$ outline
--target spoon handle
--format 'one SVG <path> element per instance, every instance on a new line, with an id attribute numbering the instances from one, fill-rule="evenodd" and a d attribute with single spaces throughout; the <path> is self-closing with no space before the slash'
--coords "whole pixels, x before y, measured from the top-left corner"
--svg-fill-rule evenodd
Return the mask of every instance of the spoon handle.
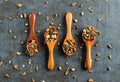
<path id="1" fill-rule="evenodd" d="M 30 31 L 30 35 L 34 35 L 34 32 L 35 20 L 36 19 L 35 14 L 34 12 L 31 12 L 29 16 L 29 23 Z"/>
<path id="2" fill-rule="evenodd" d="M 91 68 L 92 63 L 91 62 L 91 46 L 86 46 L 86 55 L 85 64 L 85 68 L 88 70 L 92 69 Z"/>
<path id="3" fill-rule="evenodd" d="M 67 35 L 70 36 L 71 36 L 71 31 L 72 19 L 72 13 L 71 12 L 67 12 L 66 15 L 66 21 L 67 31 Z"/>
<path id="4" fill-rule="evenodd" d="M 54 65 L 53 52 L 53 47 L 51 47 L 50 46 L 49 51 L 48 64 L 48 68 L 49 70 L 53 70 L 54 69 Z"/>

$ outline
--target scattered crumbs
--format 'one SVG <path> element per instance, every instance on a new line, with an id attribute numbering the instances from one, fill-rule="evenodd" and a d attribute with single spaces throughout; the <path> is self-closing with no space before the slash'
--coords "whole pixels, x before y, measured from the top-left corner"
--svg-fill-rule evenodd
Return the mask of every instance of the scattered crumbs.
<path id="1" fill-rule="evenodd" d="M 28 61 L 28 64 L 31 64 L 32 60 L 30 58 Z"/>
<path id="2" fill-rule="evenodd" d="M 21 66 L 24 68 L 27 66 L 24 64 Z"/>
<path id="3" fill-rule="evenodd" d="M 76 25 L 73 26 L 74 29 L 78 29 L 80 27 Z"/>
<path id="4" fill-rule="evenodd" d="M 13 39 L 16 39 L 17 38 L 15 34 L 13 37 Z"/>
<path id="5" fill-rule="evenodd" d="M 93 73 L 93 70 L 88 70 L 89 73 Z"/>
<path id="6" fill-rule="evenodd" d="M 16 64 L 12 66 L 14 67 L 13 68 L 16 70 L 20 69 L 18 68 L 20 67 Z"/>
<path id="7" fill-rule="evenodd" d="M 113 69 L 111 67 L 107 67 L 107 70 L 110 71 Z"/>
<path id="8" fill-rule="evenodd" d="M 48 1 L 45 1 L 45 4 L 48 4 Z"/>
<path id="9" fill-rule="evenodd" d="M 23 13 L 23 18 L 27 18 L 27 14 L 25 13 Z"/>
<path id="10" fill-rule="evenodd" d="M 73 19 L 73 22 L 76 23 L 79 21 L 77 19 Z"/>
<path id="11" fill-rule="evenodd" d="M 60 16 L 58 14 L 54 14 L 54 18 L 55 16 L 56 18 Z"/>
<path id="12" fill-rule="evenodd" d="M 39 35 L 41 31 L 39 30 L 37 30 L 37 32 Z"/>
<path id="13" fill-rule="evenodd" d="M 33 78 L 30 80 L 33 82 L 35 82 L 35 79 Z"/>
<path id="14" fill-rule="evenodd" d="M 5 74 L 5 77 L 8 78 L 10 77 L 10 74 L 6 73 L 8 74 Z"/>
<path id="15" fill-rule="evenodd" d="M 0 66 L 2 66 L 3 62 L 4 61 L 0 61 Z"/>
<path id="16" fill-rule="evenodd" d="M 82 42 L 80 45 L 80 49 L 82 49 L 84 45 Z"/>
<path id="17" fill-rule="evenodd" d="M 49 19 L 49 16 L 46 16 L 46 21 L 50 20 Z"/>
<path id="18" fill-rule="evenodd" d="M 84 4 L 82 2 L 79 7 L 82 8 L 83 8 Z"/>
<path id="19" fill-rule="evenodd" d="M 57 26 L 57 30 L 60 30 L 62 28 L 58 27 Z"/>
<path id="20" fill-rule="evenodd" d="M 112 59 L 112 56 L 110 55 L 109 54 L 108 59 Z"/>
<path id="21" fill-rule="evenodd" d="M 56 24 L 52 22 L 51 21 L 50 25 L 53 26 Z"/>
<path id="22" fill-rule="evenodd" d="M 96 56 L 101 56 L 101 54 L 99 53 L 97 53 Z"/>
<path id="23" fill-rule="evenodd" d="M 69 69 L 71 70 L 70 71 L 74 72 L 75 70 L 75 68 L 73 67 Z"/>
<path id="24" fill-rule="evenodd" d="M 58 42 L 57 44 L 59 47 L 60 43 L 60 42 Z"/>
<path id="25" fill-rule="evenodd" d="M 29 32 L 27 31 L 29 30 L 24 30 L 25 33 Z"/>
<path id="26" fill-rule="evenodd" d="M 21 52 L 16 52 L 16 55 L 19 56 L 21 55 Z"/>
<path id="27" fill-rule="evenodd" d="M 63 67 L 59 66 L 58 69 L 60 71 L 63 69 L 61 68 Z"/>
<path id="28" fill-rule="evenodd" d="M 76 2 L 72 2 L 71 5 L 71 6 L 75 6 L 77 3 Z"/>
<path id="29" fill-rule="evenodd" d="M 104 19 L 101 17 L 96 20 L 99 22 L 103 20 Z"/>
<path id="30" fill-rule="evenodd" d="M 21 14 L 20 16 L 21 20 L 23 18 L 23 14 Z"/>
<path id="31" fill-rule="evenodd" d="M 22 72 L 21 74 L 22 76 L 26 76 L 28 74 L 26 72 Z"/>
<path id="32" fill-rule="evenodd" d="M 65 72 L 66 77 L 69 73 L 69 68 L 67 68 Z"/>
<path id="33" fill-rule="evenodd" d="M 28 23 L 25 23 L 25 26 L 28 26 Z"/>
<path id="34" fill-rule="evenodd" d="M 25 43 L 23 42 L 25 41 L 21 40 L 20 43 L 22 45 Z"/>
<path id="35" fill-rule="evenodd" d="M 66 65 L 68 65 L 68 62 L 65 62 Z"/>
<path id="36" fill-rule="evenodd" d="M 36 66 L 35 69 L 37 71 L 40 69 L 38 68 L 40 67 Z"/>
<path id="37" fill-rule="evenodd" d="M 88 81 L 89 82 L 93 82 L 94 81 L 91 77 Z"/>
<path id="38" fill-rule="evenodd" d="M 95 61 L 99 61 L 101 59 L 99 58 L 95 58 Z"/>
<path id="39" fill-rule="evenodd" d="M 12 20 L 12 17 L 8 17 L 9 20 Z"/>
<path id="40" fill-rule="evenodd" d="M 41 15 L 43 13 L 39 12 L 38 11 L 37 15 Z"/>
<path id="41" fill-rule="evenodd" d="M 8 63 L 11 64 L 12 62 L 10 59 Z"/>
<path id="42" fill-rule="evenodd" d="M 80 14 L 82 16 L 84 16 L 85 15 L 83 11 L 81 11 Z"/>
<path id="43" fill-rule="evenodd" d="M 106 46 L 110 49 L 112 49 L 112 45 L 110 44 L 109 44 Z"/>
<path id="44" fill-rule="evenodd" d="M 8 32 L 11 33 L 12 31 L 10 28 Z"/>
<path id="45" fill-rule="evenodd" d="M 17 4 L 17 7 L 20 8 L 24 5 L 21 4 Z"/>
<path id="46" fill-rule="evenodd" d="M 97 40 L 94 45 L 96 47 L 100 44 L 99 40 L 98 42 Z"/>
<path id="47" fill-rule="evenodd" d="M 92 7 L 89 7 L 87 8 L 89 12 L 93 12 L 93 11 Z"/>

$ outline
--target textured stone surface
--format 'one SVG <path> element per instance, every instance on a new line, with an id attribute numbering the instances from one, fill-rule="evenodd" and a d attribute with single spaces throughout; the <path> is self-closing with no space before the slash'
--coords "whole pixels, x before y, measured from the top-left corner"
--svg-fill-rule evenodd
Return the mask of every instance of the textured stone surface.
<path id="1" fill-rule="evenodd" d="M 2 66 L 0 66 L 0 82 L 31 82 L 31 78 L 33 78 L 38 82 L 42 82 L 43 79 L 46 82 L 86 82 L 89 78 L 93 78 L 95 82 L 118 82 L 120 79 L 120 70 L 120 50 L 119 52 L 120 44 L 120 30 L 119 26 L 120 22 L 120 17 L 119 19 L 120 12 L 119 7 L 120 9 L 120 1 L 118 0 L 109 0 L 109 2 L 105 2 L 105 0 L 74 0 L 77 2 L 75 6 L 71 6 L 71 3 L 75 1 L 71 0 L 48 0 L 48 4 L 45 4 L 45 0 L 8 0 L 8 2 L 4 2 L 3 0 L 0 0 L 0 20 L 3 20 L 0 24 L 0 60 L 4 62 Z M 55 67 L 53 71 L 48 71 L 47 68 L 47 59 L 48 55 L 47 48 L 43 41 L 43 33 L 48 26 L 54 16 L 54 14 L 61 14 L 61 16 L 57 18 L 54 18 L 55 24 L 56 29 L 59 23 L 60 24 L 62 25 L 60 30 L 59 31 L 59 41 L 61 45 L 65 37 L 66 28 L 65 23 L 65 13 L 70 10 L 73 14 L 73 19 L 77 19 L 78 21 L 77 23 L 73 23 L 72 26 L 77 25 L 81 28 L 76 29 L 78 30 L 72 28 L 72 33 L 77 43 L 78 47 L 76 54 L 74 56 L 67 58 L 63 52 L 61 46 L 55 46 L 54 55 L 55 63 Z M 29 14 L 32 11 L 36 13 L 40 12 L 43 14 L 41 15 L 36 15 L 36 21 L 35 30 L 41 30 L 41 33 L 36 35 L 39 41 L 41 48 L 38 54 L 34 57 L 28 57 L 25 53 L 25 45 L 20 45 L 20 40 L 24 40 L 26 41 L 29 34 L 29 29 L 30 28 L 25 26 L 25 23 L 28 22 L 28 18 L 26 19 L 15 18 L 16 15 L 25 13 Z M 100 45 L 92 48 L 92 58 L 93 62 L 92 67 L 93 73 L 90 73 L 84 69 L 85 46 L 83 49 L 79 49 L 80 43 L 83 42 L 81 38 L 81 33 L 83 29 L 86 25 L 92 25 L 97 29 L 103 33 L 101 35 L 97 37 L 96 41 L 98 40 L 100 41 Z M 73 67 L 77 68 L 75 72 L 70 72 L 68 76 L 65 76 L 64 73 L 67 68 L 68 67 Z M 30 66 L 28 63 L 29 59 L 33 60 L 32 61 L 33 67 L 32 66 L 33 72 L 29 73 Z M 100 59 L 100 61 L 95 61 L 96 56 L 96 52 L 101 54 Z M 13 69 L 13 64 L 17 64 L 19 66 L 19 70 L 17 71 Z M 18 9 L 17 4 L 22 2 L 23 6 L 24 7 Z M 86 9 L 90 6 L 94 10 L 93 13 L 90 12 Z M 111 50 L 107 48 L 107 44 L 111 44 L 113 48 Z M 3 76 L 7 73 L 10 74 L 10 78 L 6 78 Z M 25 71 L 26 73 L 27 71 L 27 76 L 21 76 L 21 73 Z M 103 17 L 103 21 L 97 22 L 97 19 L 101 17 Z M 17 51 L 22 52 L 21 56 L 17 56 L 16 53 Z M 84 11 L 85 15 L 84 16 L 80 16 L 80 11 Z M 83 2 L 84 6 L 83 8 L 79 8 L 79 5 Z M 110 61 L 107 57 L 108 55 L 112 55 L 112 59 Z M 78 59 L 81 55 L 83 57 L 82 61 L 78 61 Z M 62 66 L 62 71 L 58 71 L 58 66 Z M 36 72 L 35 69 L 36 66 L 39 66 L 39 71 Z M 112 68 L 112 70 L 111 71 L 107 71 L 108 66 Z M 9 29 L 12 29 L 13 31 L 12 33 L 8 33 Z M 26 68 L 22 68 L 22 64 L 26 64 Z M 47 15 L 49 18 L 48 22 L 45 21 Z M 17 37 L 14 41 L 13 37 L 15 34 Z M 75 36 L 75 33 L 79 33 L 78 37 Z M 9 20 L 9 16 L 13 18 L 13 20 Z M 24 32 L 27 28 L 28 32 L 28 33 L 24 33 Z M 73 79 L 74 74 L 75 75 L 77 79 Z M 11 62 L 13 63 L 9 64 L 9 60 L 13 61 Z M 65 62 L 68 62 L 68 65 L 65 65 Z M 88 18 L 92 19 L 90 20 L 92 21 L 88 21 Z"/>

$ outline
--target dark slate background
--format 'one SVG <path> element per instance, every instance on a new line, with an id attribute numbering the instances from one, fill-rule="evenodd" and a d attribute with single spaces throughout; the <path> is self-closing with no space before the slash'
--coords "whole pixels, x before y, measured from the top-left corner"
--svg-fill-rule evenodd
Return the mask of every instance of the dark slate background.
<path id="1" fill-rule="evenodd" d="M 2 66 L 0 66 L 0 82 L 31 82 L 31 78 L 33 78 L 38 82 L 42 82 L 43 80 L 46 82 L 88 82 L 86 81 L 90 78 L 94 78 L 94 82 L 119 82 L 120 80 L 120 47 L 120 32 L 120 26 L 119 28 L 120 20 L 119 16 L 120 14 L 120 0 L 109 0 L 109 2 L 105 2 L 105 0 L 48 0 L 48 4 L 44 4 L 46 0 L 10 0 L 7 2 L 2 1 L 4 0 L 0 0 L 0 20 L 3 20 L 0 24 L 0 60 L 4 62 Z M 58 24 L 62 24 L 61 28 L 59 31 L 59 37 L 58 42 L 62 43 L 65 37 L 66 32 L 65 19 L 65 13 L 70 10 L 73 14 L 73 19 L 78 19 L 78 23 L 73 23 L 72 26 L 77 25 L 80 27 L 77 30 L 72 28 L 72 33 L 77 43 L 78 48 L 76 53 L 74 56 L 67 58 L 63 52 L 62 51 L 61 46 L 55 46 L 54 52 L 55 66 L 54 70 L 52 71 L 48 71 L 47 68 L 47 60 L 48 54 L 46 45 L 44 43 L 43 37 L 43 33 L 48 26 L 49 24 L 52 20 L 53 17 L 54 19 L 56 29 L 58 26 Z M 27 40 L 29 34 L 29 27 L 24 26 L 27 21 L 28 23 L 28 17 L 27 19 L 15 18 L 15 16 L 20 14 L 27 13 L 27 15 L 32 11 L 36 13 L 40 12 L 43 14 L 41 15 L 36 15 L 36 20 L 35 31 L 40 30 L 41 30 L 41 33 L 36 35 L 39 41 L 41 48 L 38 54 L 34 57 L 30 57 L 25 54 L 25 45 L 20 45 L 20 41 L 23 40 Z M 93 73 L 90 73 L 84 69 L 83 64 L 84 64 L 85 48 L 81 49 L 79 47 L 82 42 L 83 42 L 81 38 L 81 33 L 83 29 L 86 25 L 92 25 L 98 30 L 102 32 L 101 36 L 97 36 L 96 41 L 100 40 L 100 45 L 97 47 L 93 47 L 92 50 L 92 57 L 93 63 L 92 67 Z M 65 70 L 69 67 L 75 67 L 76 71 L 74 72 L 70 72 L 68 76 L 64 75 Z M 29 71 L 31 65 L 27 64 L 29 59 L 33 60 L 32 61 L 33 67 L 32 66 L 33 71 L 31 74 Z M 95 61 L 96 56 L 96 52 L 101 54 L 100 59 L 100 61 Z M 19 70 L 17 71 L 12 68 L 14 64 L 18 64 L 19 66 Z M 95 11 L 91 14 L 87 9 L 90 6 Z M 20 8 L 17 8 L 17 3 L 22 3 L 24 7 Z M 3 74 L 10 73 L 10 78 L 5 78 Z M 107 48 L 107 44 L 111 44 L 113 47 L 111 50 Z M 61 16 L 57 18 L 54 18 L 54 14 L 59 14 L 60 12 Z M 18 51 L 22 52 L 22 56 L 17 56 L 16 53 Z M 25 71 L 26 73 L 27 71 L 27 76 L 21 76 L 21 73 Z M 80 16 L 80 15 L 81 10 L 85 12 L 85 16 Z M 100 17 L 103 17 L 103 20 L 99 22 L 96 20 Z M 37 72 L 34 70 L 36 66 L 39 66 L 39 71 Z M 77 2 L 76 6 L 71 6 L 72 1 L 73 2 Z M 83 8 L 79 8 L 79 5 L 83 2 L 84 6 Z M 108 55 L 112 55 L 112 59 L 110 61 L 107 57 Z M 109 65 L 112 69 L 113 70 L 109 71 L 106 70 Z M 58 66 L 62 66 L 62 71 L 58 71 Z M 14 31 L 11 33 L 7 32 L 10 28 Z M 83 57 L 82 61 L 77 60 L 81 56 Z M 22 68 L 22 64 L 26 64 L 26 68 Z M 45 21 L 47 15 L 49 18 L 48 22 Z M 17 36 L 16 40 L 13 39 L 13 35 Z M 13 18 L 13 20 L 8 20 L 9 16 Z M 75 36 L 75 33 L 79 33 L 78 37 Z M 28 32 L 28 33 L 24 33 L 24 32 L 27 28 Z M 11 60 L 12 64 L 8 64 L 9 60 Z M 75 75 L 77 79 L 73 79 L 74 74 Z M 65 65 L 65 62 L 68 62 L 68 65 Z M 90 22 L 87 18 L 91 18 Z"/>

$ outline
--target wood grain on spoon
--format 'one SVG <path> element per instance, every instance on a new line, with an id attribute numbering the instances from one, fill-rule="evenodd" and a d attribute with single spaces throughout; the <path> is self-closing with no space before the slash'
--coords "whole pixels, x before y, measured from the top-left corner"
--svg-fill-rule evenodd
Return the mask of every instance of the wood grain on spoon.
<path id="1" fill-rule="evenodd" d="M 66 21 L 67 33 L 62 46 L 63 50 L 63 51 L 67 56 L 71 56 L 74 55 L 75 51 L 76 53 L 76 47 L 77 49 L 76 43 L 73 37 L 71 32 L 72 18 L 72 13 L 71 12 L 67 12 L 66 15 Z"/>
<path id="2" fill-rule="evenodd" d="M 44 39 L 45 39 L 45 42 L 47 45 L 49 50 L 49 57 L 48 57 L 48 68 L 49 70 L 53 70 L 54 69 L 54 58 L 53 57 L 54 48 L 57 41 L 58 40 L 58 32 L 57 31 L 56 28 L 50 26 L 46 29 L 46 31 L 44 32 Z M 53 32 L 52 31 L 50 32 L 50 30 L 53 30 Z M 52 38 L 52 37 L 54 37 Z M 51 35 L 50 34 L 51 34 Z M 49 35 L 50 35 L 50 36 Z"/>
<path id="3" fill-rule="evenodd" d="M 29 16 L 29 24 L 30 30 L 30 34 L 26 43 L 26 46 L 27 50 L 26 48 L 26 53 L 30 56 L 35 56 L 35 55 L 38 51 L 40 47 L 39 44 L 39 43 L 35 35 L 34 30 L 35 22 L 36 16 L 35 18 L 35 13 L 31 12 Z M 30 44 L 31 43 L 32 45 L 33 41 L 35 45 L 38 45 L 34 47 L 38 47 L 35 49 L 31 49 L 31 47 L 28 47 Z M 31 54 L 30 52 L 34 51 L 32 52 L 35 52 Z M 34 46 L 34 45 L 33 44 L 33 46 Z M 30 51 L 31 50 L 33 51 Z"/>

